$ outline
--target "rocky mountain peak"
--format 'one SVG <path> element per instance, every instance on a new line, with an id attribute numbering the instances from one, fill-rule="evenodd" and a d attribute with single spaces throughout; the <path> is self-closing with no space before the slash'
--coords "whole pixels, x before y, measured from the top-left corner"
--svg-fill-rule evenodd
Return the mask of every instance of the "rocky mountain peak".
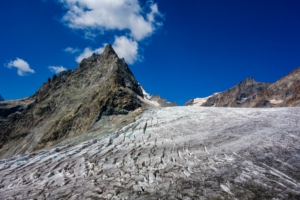
<path id="1" fill-rule="evenodd" d="M 287 107 L 285 106 L 292 107 L 300 106 L 300 67 L 283 77 L 274 83 L 257 82 L 251 77 L 247 78 L 231 88 L 227 90 L 220 93 L 211 95 L 209 98 L 199 98 L 193 99 L 188 101 L 185 105 L 190 106 L 204 106 L 227 107 Z M 205 102 L 200 104 L 195 103 L 196 101 Z"/>
<path id="2" fill-rule="evenodd" d="M 117 55 L 113 48 L 111 44 L 107 44 L 105 47 L 104 52 L 102 54 L 103 56 L 108 55 L 116 55 L 117 57 Z"/>
<path id="3" fill-rule="evenodd" d="M 264 90 L 269 84 L 270 83 L 257 82 L 251 77 L 249 77 L 242 81 L 238 83 L 238 84 L 227 90 L 213 95 L 208 98 L 206 98 L 204 103 L 200 105 L 202 106 L 206 106 L 225 107 L 253 107 L 255 103 L 256 101 L 257 103 L 257 93 L 258 93 Z"/>
<path id="4" fill-rule="evenodd" d="M 295 74 L 299 74 L 300 72 L 300 67 L 298 67 L 298 68 L 294 70 L 290 73 L 291 75 Z"/>
<path id="5" fill-rule="evenodd" d="M 3 97 L 0 95 L 0 101 L 4 101 Z"/>
<path id="6" fill-rule="evenodd" d="M 92 57 L 95 61 L 95 59 L 104 60 L 102 59 L 109 60 L 116 60 L 114 59 L 118 60 L 119 58 L 115 51 L 114 50 L 111 44 L 107 44 L 104 49 L 103 53 L 99 55 L 95 53 L 90 57 L 90 58 Z"/>
<path id="7" fill-rule="evenodd" d="M 108 134 L 119 129 L 135 118 L 137 113 L 133 112 L 143 105 L 137 96 L 143 97 L 142 91 L 134 76 L 124 60 L 118 57 L 111 45 L 107 45 L 101 55 L 94 54 L 88 58 L 82 60 L 77 69 L 63 72 L 48 79 L 31 98 L 33 101 L 25 107 L 24 111 L 11 114 L 0 125 L 0 157 L 6 157 L 55 145 L 62 142 L 67 139 L 76 138 L 81 141 L 98 136 L 102 134 Z"/>
<path id="8" fill-rule="evenodd" d="M 247 85 L 247 86 L 253 84 L 257 82 L 251 77 L 249 77 L 240 82 L 239 83 L 238 85 L 240 86 Z"/>

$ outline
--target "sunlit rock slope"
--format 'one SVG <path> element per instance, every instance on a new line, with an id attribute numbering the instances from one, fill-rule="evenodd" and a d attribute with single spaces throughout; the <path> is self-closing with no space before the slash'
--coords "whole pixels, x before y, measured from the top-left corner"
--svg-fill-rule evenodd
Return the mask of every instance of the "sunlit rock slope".
<path id="1" fill-rule="evenodd" d="M 114 134 L 89 141 L 75 146 L 69 145 L 58 148 L 42 150 L 38 152 L 15 157 L 0 161 L 0 199 L 300 199 L 300 108 L 259 108 L 255 109 L 239 108 L 174 107 L 173 107 L 172 108 L 150 109 L 137 117 L 135 121 Z"/>

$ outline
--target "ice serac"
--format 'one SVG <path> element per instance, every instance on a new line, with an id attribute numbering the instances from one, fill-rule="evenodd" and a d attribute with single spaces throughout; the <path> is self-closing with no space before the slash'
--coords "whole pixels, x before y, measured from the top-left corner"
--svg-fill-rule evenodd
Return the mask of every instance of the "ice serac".
<path id="1" fill-rule="evenodd" d="M 295 107 L 300 106 L 300 67 L 294 70 L 288 75 L 280 79 L 274 83 L 269 83 L 257 82 L 252 78 L 248 78 L 226 91 L 214 94 L 207 98 L 203 98 L 191 99 L 184 105 L 189 106 L 228 107 Z M 200 104 L 196 102 L 203 102 Z"/>
<path id="2" fill-rule="evenodd" d="M 28 151 L 32 151 L 62 143 L 67 143 L 71 144 L 89 139 L 99 135 L 112 133 L 131 122 L 139 114 L 136 110 L 142 106 L 140 101 L 137 96 L 143 97 L 142 90 L 124 60 L 118 57 L 111 45 L 106 45 L 104 52 L 100 55 L 94 54 L 90 57 L 82 60 L 76 70 L 72 71 L 71 70 L 62 72 L 59 76 L 55 75 L 45 83 L 39 89 L 34 95 L 29 98 L 34 100 L 21 112 L 11 113 L 0 125 L 0 157 L 7 157 L 19 154 Z M 100 131 L 94 132 L 100 128 Z"/>

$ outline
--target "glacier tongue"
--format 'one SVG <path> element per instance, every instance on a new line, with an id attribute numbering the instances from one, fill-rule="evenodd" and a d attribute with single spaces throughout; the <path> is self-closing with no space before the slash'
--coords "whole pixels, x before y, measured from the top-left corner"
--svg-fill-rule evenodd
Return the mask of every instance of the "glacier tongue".
<path id="1" fill-rule="evenodd" d="M 18 156 L 0 161 L 0 199 L 159 199 L 286 199 L 300 199 L 300 108 L 254 109 L 190 107 L 173 107 L 171 108 L 151 109 L 143 113 L 141 117 L 133 123 L 112 135 L 83 143 L 75 146 L 71 145 L 24 155 Z"/>

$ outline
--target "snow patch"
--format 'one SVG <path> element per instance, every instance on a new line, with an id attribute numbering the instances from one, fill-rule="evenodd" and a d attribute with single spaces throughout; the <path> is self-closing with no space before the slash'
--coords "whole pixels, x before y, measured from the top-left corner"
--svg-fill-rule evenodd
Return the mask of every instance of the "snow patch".
<path id="1" fill-rule="evenodd" d="M 271 102 L 269 103 L 274 104 L 280 104 L 284 102 L 284 101 L 280 99 L 280 100 L 273 99 L 269 101 Z"/>
<path id="2" fill-rule="evenodd" d="M 153 97 L 154 96 L 146 92 L 146 90 L 139 84 L 142 90 L 144 98 L 143 98 L 139 96 L 138 97 L 141 101 L 149 105 L 151 105 L 155 107 L 160 107 L 160 104 L 156 101 L 152 100 Z"/>
<path id="3" fill-rule="evenodd" d="M 207 102 L 205 101 L 209 100 L 207 99 L 215 95 L 220 94 L 218 93 L 213 93 L 215 94 L 202 98 L 195 98 L 193 101 L 192 107 L 193 106 L 201 106 L 205 103 Z"/>
<path id="4" fill-rule="evenodd" d="M 152 95 L 148 94 L 142 86 L 140 85 L 141 88 L 143 93 L 145 99 L 146 98 L 147 100 L 151 100 L 152 99 Z"/>

